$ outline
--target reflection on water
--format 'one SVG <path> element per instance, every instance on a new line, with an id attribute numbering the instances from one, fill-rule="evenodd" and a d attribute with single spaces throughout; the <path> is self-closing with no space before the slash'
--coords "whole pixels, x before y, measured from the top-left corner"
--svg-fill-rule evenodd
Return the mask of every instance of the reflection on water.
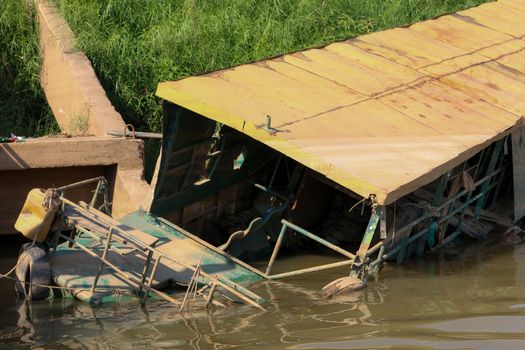
<path id="1" fill-rule="evenodd" d="M 308 275 L 280 282 L 266 282 L 256 285 L 254 291 L 268 299 L 268 312 L 259 312 L 248 306 L 237 305 L 208 312 L 203 310 L 181 316 L 174 307 L 162 301 L 149 301 L 145 308 L 134 302 L 94 307 L 69 299 L 35 302 L 17 301 L 10 281 L 0 280 L 0 294 L 3 312 L 0 321 L 0 347 L 5 348 L 137 349 L 144 348 L 161 348 L 218 349 L 235 348 L 347 349 L 525 349 L 525 245 L 516 240 L 499 238 L 465 249 L 449 249 L 401 267 L 386 266 L 379 276 L 364 290 L 336 300 L 320 299 L 318 292 L 324 284 L 344 274 L 347 269 Z M 281 261 L 279 268 L 284 269 L 299 265 L 307 266 L 333 259 L 319 256 L 308 256 Z M 1 257 L 0 265 L 5 272 L 14 264 L 14 257 L 7 252 L 16 252 L 16 247 L 7 245 Z"/>

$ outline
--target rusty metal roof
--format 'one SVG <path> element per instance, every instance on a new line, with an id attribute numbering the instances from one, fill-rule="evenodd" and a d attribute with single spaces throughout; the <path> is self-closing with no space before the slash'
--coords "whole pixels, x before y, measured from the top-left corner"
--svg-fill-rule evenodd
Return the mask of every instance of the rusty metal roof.
<path id="1" fill-rule="evenodd" d="M 407 28 L 397 28 L 331 44 L 319 49 L 311 49 L 186 79 L 158 84 L 157 95 L 176 104 L 241 131 L 324 175 L 360 195 L 376 194 L 380 203 L 387 204 L 433 180 L 448 170 L 466 160 L 494 140 L 502 137 L 518 124 L 525 111 L 525 0 L 501 0 L 453 14 L 415 24 Z M 265 123 L 266 115 L 270 115 L 276 133 L 272 135 L 260 127 Z"/>

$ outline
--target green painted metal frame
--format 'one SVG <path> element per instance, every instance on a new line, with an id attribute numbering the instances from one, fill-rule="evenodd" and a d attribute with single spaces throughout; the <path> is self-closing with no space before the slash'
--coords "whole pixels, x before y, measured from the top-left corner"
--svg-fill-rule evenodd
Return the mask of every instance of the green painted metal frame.
<path id="1" fill-rule="evenodd" d="M 162 186 L 166 178 L 170 160 L 174 144 L 174 136 L 178 128 L 178 118 L 181 112 L 182 107 L 163 103 L 163 132 L 162 145 L 159 157 L 160 157 L 160 162 L 158 172 L 156 172 L 157 177 L 153 191 L 153 199 L 152 208 L 153 208 L 156 200 L 159 197 Z M 171 120 L 175 118 L 175 122 Z"/>
<path id="2" fill-rule="evenodd" d="M 147 283 L 144 283 L 147 269 L 144 269 L 144 274 L 140 279 L 130 276 L 125 272 L 109 261 L 104 255 L 101 258 L 88 247 L 65 235 L 60 234 L 60 237 L 78 247 L 90 255 L 100 260 L 101 266 L 97 276 L 100 274 L 104 265 L 111 267 L 116 273 L 126 280 L 135 285 L 141 290 L 144 289 L 145 294 L 141 302 L 144 302 L 146 297 L 150 292 L 176 305 L 181 303 L 167 294 L 152 288 L 152 283 L 159 264 L 161 259 L 165 259 L 181 265 L 189 269 L 197 272 L 199 278 L 199 282 L 203 284 L 216 284 L 227 292 L 231 293 L 242 301 L 260 309 L 264 309 L 259 304 L 265 302 L 265 299 L 250 291 L 239 284 L 234 282 L 229 279 L 211 275 L 194 266 L 187 265 L 171 257 L 164 254 L 153 247 L 149 246 L 145 246 L 142 242 L 135 240 L 133 236 L 128 235 L 125 231 L 120 230 L 118 226 L 112 226 L 113 230 L 119 231 L 119 233 L 125 235 L 128 240 L 140 245 L 148 252 L 148 257 L 150 250 L 154 255 L 154 265 L 150 273 Z M 107 253 L 111 247 L 111 236 L 107 236 L 104 252 Z M 96 277 L 95 281 L 92 287 L 92 291 L 94 291 L 99 277 Z M 68 205 L 74 205 L 74 203 L 68 203 Z"/>
<path id="3" fill-rule="evenodd" d="M 352 264 L 355 257 L 355 255 L 331 243 L 308 231 L 284 219 L 281 220 L 282 226 L 277 240 L 275 246 L 264 274 L 265 278 L 273 280 L 303 274 L 305 273 L 319 271 L 331 268 Z M 302 235 L 313 240 L 326 247 L 350 259 L 341 262 L 312 267 L 288 272 L 275 275 L 270 275 L 271 270 L 276 259 L 282 243 L 285 234 L 288 228 L 289 228 Z"/>
<path id="4" fill-rule="evenodd" d="M 453 216 L 461 212 L 484 196 L 485 193 L 478 193 L 445 215 L 436 220 L 430 225 L 409 237 L 405 241 L 398 244 L 389 250 L 384 254 L 371 263 L 371 267 L 377 266 L 384 260 L 398 255 L 398 259 L 405 260 L 399 257 L 404 255 L 403 248 L 424 236 L 428 234 L 429 230 L 432 229 L 433 225 L 437 225 L 447 220 Z M 440 211 L 450 204 L 457 201 L 464 195 L 468 194 L 468 190 L 461 191 L 452 198 L 446 201 L 434 210 Z M 489 181 L 502 172 L 502 169 L 497 169 L 490 174 L 477 181 L 474 186 L 477 187 Z M 399 231 L 413 228 L 420 223 L 428 220 L 430 216 L 428 214 L 421 217 L 402 228 Z M 461 231 L 457 230 L 446 237 L 442 244 L 434 247 L 441 247 L 449 243 L 458 236 Z M 489 191 L 497 185 L 497 183 L 490 184 L 486 190 Z"/>
<path id="5" fill-rule="evenodd" d="M 383 214 L 384 208 L 380 206 L 375 206 L 377 207 L 373 207 L 372 213 L 359 249 L 357 253 L 356 258 L 351 266 L 351 270 L 350 274 L 353 276 L 358 277 L 365 282 L 367 273 L 366 266 L 366 261 L 369 248 L 376 231 L 378 225 Z"/>
<path id="6" fill-rule="evenodd" d="M 495 141 L 490 159 L 483 155 L 486 149 L 482 151 L 476 167 L 476 175 L 480 167 L 486 168 L 485 177 L 476 182 L 475 186 L 479 193 L 464 190 L 444 201 L 444 196 L 451 177 L 450 171 L 442 175 L 430 205 L 442 215 L 435 217 L 427 213 L 405 226 L 401 230 L 411 229 L 426 221 L 427 225 L 424 229 L 407 238 L 385 253 L 386 247 L 382 244 L 386 230 L 385 208 L 378 206 L 373 206 L 373 211 L 359 249 L 355 255 L 290 222 L 283 220 L 281 229 L 265 273 L 258 272 L 263 278 L 276 279 L 350 264 L 352 274 L 363 276 L 365 272 L 369 256 L 379 250 L 378 258 L 372 263 L 376 265 L 382 262 L 384 258 L 397 254 L 398 262 L 403 262 L 406 247 L 417 240 L 416 255 L 422 255 L 427 247 L 432 248 L 436 247 L 436 234 L 440 225 L 447 222 L 453 216 L 459 214 L 461 221 L 467 207 L 476 202 L 475 213 L 477 218 L 485 203 L 489 193 L 496 184 L 491 184 L 494 177 L 502 172 L 496 169 L 503 140 Z M 272 275 L 270 273 L 276 259 L 287 229 L 292 229 L 296 232 L 317 242 L 347 257 L 345 261 Z M 186 190 L 183 196 L 177 196 L 165 198 L 156 198 L 157 202 L 153 206 L 152 214 L 160 216 L 173 212 L 173 208 L 181 208 L 218 191 L 220 189 L 248 179 L 248 174 L 244 172 L 239 172 L 233 175 Z M 283 154 L 278 154 L 268 187 L 252 182 L 256 187 L 276 195 L 282 199 L 289 200 L 289 198 L 273 192 L 271 188 L 283 159 Z M 171 137 L 165 137 L 166 151 L 162 156 L 168 156 L 171 151 L 170 143 L 177 130 L 177 122 L 167 122 L 165 117 L 165 130 Z M 378 226 L 380 224 L 381 240 L 377 245 L 369 249 Z M 213 165 L 211 174 L 213 174 L 223 151 L 224 141 Z M 276 158 L 267 159 L 255 169 L 252 163 L 251 174 Z M 168 222 L 162 222 L 180 233 L 182 229 Z M 455 232 L 444 240 L 448 243 L 456 236 Z M 455 176 L 460 176 L 468 163 L 463 162 L 463 169 Z M 184 188 L 188 175 L 187 173 L 180 188 Z M 175 114 L 180 113 L 180 107 L 175 105 Z M 458 201 L 466 195 L 465 204 Z M 194 152 L 190 164 L 195 160 Z M 186 232 L 185 236 L 194 236 Z M 160 217 L 154 220 L 163 220 Z M 203 241 L 199 243 L 207 244 Z M 496 185 L 502 182 L 498 181 Z"/>
<path id="7" fill-rule="evenodd" d="M 494 147 L 487 170 L 485 175 L 487 175 L 494 172 L 499 158 L 500 153 L 502 149 L 504 140 L 498 140 L 494 145 Z M 475 210 L 475 217 L 478 219 L 485 204 L 489 190 L 490 184 L 491 181 L 486 181 L 481 187 L 481 192 L 482 196 L 479 199 L 476 205 Z"/>
<path id="8" fill-rule="evenodd" d="M 159 238 L 162 242 L 176 240 L 189 240 L 194 245 L 199 247 L 203 251 L 194 259 L 198 261 L 202 253 L 205 253 L 201 263 L 201 269 L 211 274 L 216 273 L 207 269 L 207 265 L 213 266 L 222 265 L 227 266 L 229 270 L 223 275 L 228 279 L 238 283 L 245 283 L 256 282 L 264 280 L 264 274 L 248 264 L 222 251 L 216 247 L 203 240 L 180 227 L 161 217 L 158 217 L 150 213 L 146 213 L 142 211 L 137 211 L 126 216 L 120 219 L 121 223 L 142 231 Z"/>
<path id="9" fill-rule="evenodd" d="M 382 240 L 371 248 L 370 247 L 372 240 L 382 216 L 383 207 L 377 206 L 373 212 L 370 219 L 357 254 L 352 253 L 337 246 L 310 232 L 305 229 L 290 222 L 285 219 L 281 220 L 282 226 L 273 251 L 267 266 L 264 276 L 268 279 L 273 280 L 314 272 L 350 265 L 355 270 L 361 270 L 365 267 L 364 263 L 368 257 L 378 251 L 383 251 L 384 249 Z M 283 240 L 288 228 L 289 228 L 302 235 L 348 258 L 348 260 L 291 271 L 273 275 L 269 274 L 275 262 Z"/>
<path id="10" fill-rule="evenodd" d="M 442 176 L 432 201 L 432 206 L 439 212 L 446 213 L 438 218 L 426 214 L 407 225 L 403 229 L 412 228 L 428 219 L 428 224 L 426 228 L 411 236 L 401 242 L 385 254 L 386 248 L 381 241 L 370 250 L 370 246 L 378 226 L 385 216 L 385 208 L 380 206 L 374 206 L 369 222 L 357 254 L 353 254 L 286 220 L 282 220 L 282 227 L 263 277 L 272 280 L 343 266 L 350 265 L 352 274 L 364 279 L 369 269 L 381 263 L 387 258 L 397 253 L 400 264 L 404 259 L 404 253 L 407 246 L 418 239 L 418 249 L 421 255 L 426 247 L 435 248 L 435 235 L 440 224 L 446 222 L 453 216 L 458 214 L 463 215 L 466 208 L 473 203 L 481 203 L 480 200 L 493 188 L 499 183 L 491 184 L 492 179 L 503 171 L 495 168 L 495 164 L 500 147 L 496 144 L 485 177 L 475 183 L 476 188 L 481 187 L 481 192 L 473 196 L 473 192 L 465 190 L 461 191 L 443 203 L 444 192 L 451 177 L 451 171 Z M 271 270 L 275 262 L 287 229 L 291 229 L 298 233 L 315 241 L 347 257 L 348 260 L 272 275 Z M 377 251 L 379 250 L 378 257 L 368 267 L 368 257 Z M 460 232 L 447 236 L 443 244 L 447 244 L 457 236 Z M 461 203 L 458 207 L 454 206 L 458 200 L 467 194 L 465 203 Z M 271 192 L 269 188 L 254 183 L 254 185 L 264 190 Z M 280 163 L 278 160 L 272 174 L 272 180 Z M 479 168 L 483 156 L 475 167 Z M 460 172 L 457 176 L 461 176 Z"/>
<path id="11" fill-rule="evenodd" d="M 419 255 L 422 255 L 425 246 L 425 242 L 428 244 L 429 248 L 433 248 L 435 244 L 435 236 L 439 227 L 439 226 L 436 222 L 435 218 L 431 218 L 429 229 L 426 239 L 420 240 L 423 242 L 422 247 L 418 247 L 418 251 Z M 437 207 L 441 204 L 447 184 L 450 178 L 451 173 L 450 171 L 441 177 L 441 178 L 433 199 L 432 204 L 433 207 Z"/>

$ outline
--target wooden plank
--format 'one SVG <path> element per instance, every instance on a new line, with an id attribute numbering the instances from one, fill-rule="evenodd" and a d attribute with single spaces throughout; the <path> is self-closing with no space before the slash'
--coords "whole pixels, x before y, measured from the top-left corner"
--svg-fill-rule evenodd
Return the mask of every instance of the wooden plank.
<path id="1" fill-rule="evenodd" d="M 65 287 L 72 288 L 72 293 L 81 300 L 87 301 L 96 296 L 88 290 L 92 285 L 100 265 L 100 261 L 94 257 L 87 254 L 83 251 L 79 249 L 72 249 L 65 247 L 59 248 L 50 260 L 53 280 L 60 286 Z M 113 293 L 131 295 L 137 290 L 136 286 L 115 273 L 112 269 L 106 266 L 103 270 L 97 285 L 100 290 L 109 290 Z M 109 251 L 108 258 L 109 261 L 132 276 L 140 278 L 145 260 L 143 256 L 135 255 L 126 255 L 125 257 L 113 251 Z M 170 269 L 164 267 L 156 273 L 152 286 L 155 288 L 162 288 L 168 285 L 172 275 Z M 92 250 L 100 256 L 102 255 L 102 248 L 95 248 Z M 77 288 L 86 290 L 75 290 Z"/>
<path id="2" fill-rule="evenodd" d="M 514 194 L 514 220 L 517 221 L 525 216 L 525 126 L 515 130 L 512 134 L 512 150 L 513 172 Z"/>
<path id="3" fill-rule="evenodd" d="M 502 4 L 510 8 L 519 10 L 524 11 L 525 11 L 525 1 L 521 0 L 498 0 L 498 4 Z"/>
<path id="4" fill-rule="evenodd" d="M 94 208 L 89 207 L 85 202 L 80 202 L 81 207 L 84 208 L 84 213 L 76 209 L 77 215 L 75 218 L 80 225 L 87 225 L 88 228 L 92 227 L 96 229 L 97 227 L 102 228 L 104 227 L 106 232 L 109 230 L 109 226 L 111 225 L 123 231 L 127 234 L 137 239 L 146 245 L 151 246 L 155 245 L 159 239 L 147 233 L 135 229 L 128 226 L 106 214 Z M 113 234 L 125 239 L 125 236 L 117 230 Z M 69 219 L 73 219 L 72 215 Z"/>
<path id="5" fill-rule="evenodd" d="M 393 29 L 366 35 L 347 41 L 362 49 L 414 69 L 419 69 L 426 66 L 443 62 L 451 58 L 465 55 L 469 52 L 441 41 L 437 40 L 417 31 L 406 28 L 395 28 Z M 430 46 L 432 50 L 427 49 Z"/>
<path id="6" fill-rule="evenodd" d="M 486 27 L 517 37 L 525 36 L 525 27 L 523 24 L 523 18 L 525 17 L 525 13 L 517 9 L 505 6 L 496 2 L 491 2 L 481 6 L 462 11 L 458 13 L 459 16 L 463 16 L 465 20 L 469 20 Z"/>

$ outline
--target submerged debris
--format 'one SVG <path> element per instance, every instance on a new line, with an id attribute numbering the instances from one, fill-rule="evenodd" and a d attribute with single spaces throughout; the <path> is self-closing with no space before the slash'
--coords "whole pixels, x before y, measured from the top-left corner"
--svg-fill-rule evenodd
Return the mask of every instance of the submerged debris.
<path id="1" fill-rule="evenodd" d="M 335 297 L 342 294 L 362 289 L 365 287 L 365 282 L 356 277 L 352 276 L 348 276 L 346 277 L 342 277 L 331 282 L 322 288 L 322 295 L 327 298 Z"/>
<path id="2" fill-rule="evenodd" d="M 36 299 L 44 298 L 39 285 L 49 286 L 50 269 L 55 283 L 80 299 L 90 302 L 114 300 L 122 295 L 137 296 L 144 302 L 148 296 L 154 295 L 184 309 L 190 292 L 194 300 L 197 294 L 197 285 L 211 287 L 205 296 L 206 304 L 222 305 L 212 300 L 220 295 L 234 301 L 246 303 L 260 309 L 261 298 L 219 272 L 211 275 L 202 268 L 217 261 L 220 252 L 211 252 L 205 244 L 194 241 L 193 248 L 200 256 L 198 263 L 186 263 L 184 256 L 192 252 L 179 250 L 185 246 L 182 240 L 192 238 L 187 236 L 168 236 L 158 237 L 127 225 L 96 209 L 99 204 L 102 211 L 109 208 L 107 200 L 107 181 L 101 177 L 45 191 L 37 189 L 31 191 L 17 223 L 17 228 L 34 242 L 24 249 L 20 259 L 18 276 L 21 282 L 16 285 L 20 294 Z M 64 197 L 65 190 L 96 183 L 96 190 L 90 204 L 82 202 L 76 204 Z M 188 294 L 182 302 L 160 290 L 172 280 L 181 285 L 188 285 Z M 39 279 L 44 274 L 43 263 L 47 263 L 47 280 Z M 166 249 L 175 242 L 179 249 Z M 29 282 L 29 289 L 23 289 L 23 282 Z M 25 277 L 31 268 L 30 280 L 26 281 Z M 36 242 L 42 242 L 40 247 L 35 246 Z M 59 239 L 66 242 L 60 244 Z"/>

